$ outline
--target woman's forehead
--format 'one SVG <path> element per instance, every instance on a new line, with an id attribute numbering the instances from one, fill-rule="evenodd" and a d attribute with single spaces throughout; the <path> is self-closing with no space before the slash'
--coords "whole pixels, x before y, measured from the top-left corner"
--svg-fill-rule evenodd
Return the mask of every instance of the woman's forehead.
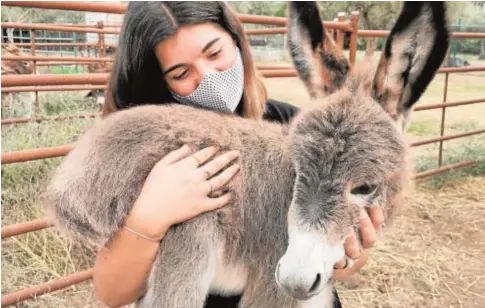
<path id="1" fill-rule="evenodd" d="M 157 55 L 164 66 L 170 66 L 171 64 L 183 62 L 189 62 L 199 56 L 206 45 L 216 39 L 224 44 L 231 40 L 231 36 L 223 28 L 213 23 L 205 23 L 207 24 L 191 25 L 186 25 L 182 26 L 178 29 L 176 34 L 164 40 L 157 45 L 156 50 Z"/>

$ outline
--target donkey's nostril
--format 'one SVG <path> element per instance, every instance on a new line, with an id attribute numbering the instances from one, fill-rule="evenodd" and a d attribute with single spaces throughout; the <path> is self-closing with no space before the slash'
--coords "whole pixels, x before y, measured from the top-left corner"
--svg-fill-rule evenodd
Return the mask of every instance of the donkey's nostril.
<path id="1" fill-rule="evenodd" d="M 317 290 L 320 284 L 321 280 L 321 275 L 319 274 L 318 273 L 316 279 L 309 290 L 309 293 L 313 293 L 316 289 Z"/>

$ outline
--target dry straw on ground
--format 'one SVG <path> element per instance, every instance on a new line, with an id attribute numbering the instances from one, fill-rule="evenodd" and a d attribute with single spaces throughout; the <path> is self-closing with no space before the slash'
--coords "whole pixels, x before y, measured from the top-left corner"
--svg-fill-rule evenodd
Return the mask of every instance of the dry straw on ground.
<path id="1" fill-rule="evenodd" d="M 390 230 L 386 231 L 372 250 L 369 262 L 361 271 L 361 281 L 357 287 L 339 284 L 339 293 L 345 308 L 374 307 L 485 307 L 485 269 L 482 264 L 485 251 L 485 177 L 473 177 L 458 183 L 450 183 L 438 189 L 429 189 L 418 183 L 402 215 L 399 216 Z M 60 239 L 50 235 L 50 231 L 43 231 L 35 235 L 9 239 L 3 246 L 3 258 L 18 260 L 3 269 L 4 284 L 8 285 L 14 281 L 17 288 L 48 280 L 92 265 L 93 253 L 78 245 L 68 245 Z M 91 281 L 26 302 L 18 307 L 105 307 L 95 297 Z M 16 264 L 22 260 L 30 260 L 25 264 Z"/>
<path id="2" fill-rule="evenodd" d="M 339 289 L 345 307 L 485 307 L 485 270 L 484 266 L 485 242 L 485 177 L 476 177 L 457 183 L 449 183 L 438 190 L 428 189 L 418 184 L 403 214 L 396 221 L 392 229 L 387 232 L 372 250 L 370 261 L 361 271 L 361 282 L 356 289 L 348 289 L 340 284 Z"/>

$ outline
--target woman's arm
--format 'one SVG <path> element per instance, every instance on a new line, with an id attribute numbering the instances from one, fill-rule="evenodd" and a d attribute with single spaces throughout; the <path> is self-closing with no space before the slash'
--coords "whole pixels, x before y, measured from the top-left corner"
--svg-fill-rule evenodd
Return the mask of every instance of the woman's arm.
<path id="1" fill-rule="evenodd" d="M 110 307 L 118 307 L 130 304 L 142 296 L 144 291 L 147 279 L 160 246 L 158 242 L 149 241 L 134 234 L 123 228 L 115 235 L 112 241 L 100 250 L 97 255 L 95 260 L 93 280 L 96 295 L 99 300 Z M 105 92 L 105 99 L 102 110 L 102 118 L 115 111 L 114 102 L 111 89 L 111 80 L 107 85 Z M 130 213 L 124 223 L 137 231 L 142 232 L 142 228 L 138 227 L 132 213 Z M 150 235 L 147 231 L 146 235 Z"/>
<path id="2" fill-rule="evenodd" d="M 145 285 L 155 259 L 159 251 L 159 241 L 165 234 L 170 226 L 190 219 L 204 212 L 220 208 L 229 202 L 232 197 L 231 193 L 221 193 L 223 188 L 239 170 L 239 166 L 234 164 L 220 173 L 218 172 L 233 162 L 239 155 L 237 151 L 228 152 L 211 159 L 218 151 L 213 147 L 206 148 L 192 154 L 190 148 L 185 146 L 168 154 L 156 164 L 146 179 L 140 194 L 124 223 L 129 228 L 148 237 L 156 240 L 152 241 L 123 228 L 117 233 L 110 243 L 101 249 L 97 256 L 94 269 L 94 279 L 95 293 L 100 300 L 109 306 L 116 307 L 128 304 L 137 300 L 145 292 Z M 220 197 L 208 197 L 211 192 L 216 194 Z M 218 176 L 206 178 L 214 173 Z"/>
<path id="3" fill-rule="evenodd" d="M 144 292 L 146 281 L 160 246 L 158 242 L 154 242 L 140 237 L 123 228 L 116 234 L 111 243 L 101 249 L 97 255 L 94 268 L 94 282 L 95 292 L 98 299 L 110 307 L 118 307 L 129 304 L 137 300 Z M 135 224 L 131 223 L 130 216 L 126 219 L 126 224 L 135 229 Z"/>

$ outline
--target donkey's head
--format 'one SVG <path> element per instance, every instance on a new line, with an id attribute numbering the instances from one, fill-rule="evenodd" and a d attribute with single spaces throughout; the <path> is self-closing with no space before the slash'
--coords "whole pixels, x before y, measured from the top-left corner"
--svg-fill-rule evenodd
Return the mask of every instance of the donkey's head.
<path id="1" fill-rule="evenodd" d="M 2 61 L 1 67 L 2 69 L 2 75 L 25 74 L 34 74 L 34 66 L 32 61 Z M 11 43 L 4 47 L 5 53 L 4 55 L 13 56 L 25 56 L 25 54 L 14 44 Z"/>
<path id="2" fill-rule="evenodd" d="M 290 148 L 297 177 L 294 188 L 294 193 L 288 216 L 289 232 L 289 245 L 276 270 L 276 279 L 279 285 L 291 295 L 300 299 L 306 299 L 318 293 L 323 285 L 332 277 L 334 264 L 344 257 L 343 242 L 353 229 L 358 228 L 359 214 L 362 208 L 378 204 L 383 207 L 386 219 L 391 217 L 397 205 L 402 202 L 402 196 L 410 177 L 404 133 L 411 109 L 433 78 L 445 56 L 449 43 L 449 36 L 445 19 L 445 7 L 443 3 L 405 3 L 402 12 L 390 34 L 378 66 L 373 70 L 351 68 L 332 42 L 327 41 L 316 2 L 296 2 L 290 4 L 289 36 L 291 53 L 298 71 L 313 97 L 319 98 L 314 107 L 304 110 L 294 119 L 290 133 Z"/>

